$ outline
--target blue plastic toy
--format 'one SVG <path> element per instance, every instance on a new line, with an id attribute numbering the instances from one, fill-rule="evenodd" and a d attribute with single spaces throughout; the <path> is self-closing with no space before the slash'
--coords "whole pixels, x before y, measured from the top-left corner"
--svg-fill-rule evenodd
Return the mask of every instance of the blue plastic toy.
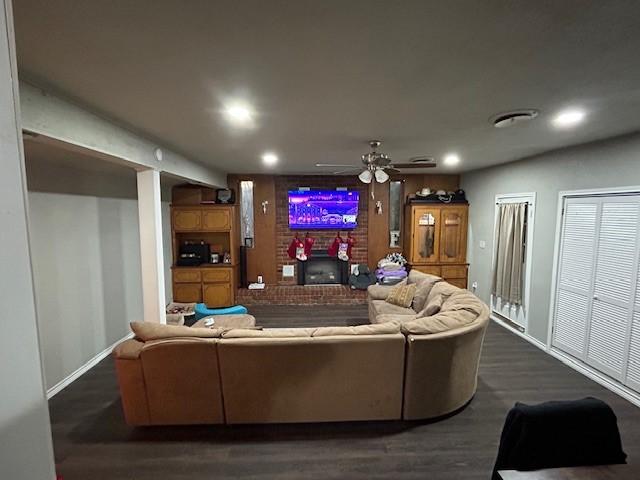
<path id="1" fill-rule="evenodd" d="M 247 308 L 241 305 L 232 306 L 232 307 L 212 309 L 207 308 L 204 303 L 197 303 L 195 306 L 195 316 L 197 321 L 205 317 L 213 315 L 245 314 L 249 313 L 248 312 Z"/>

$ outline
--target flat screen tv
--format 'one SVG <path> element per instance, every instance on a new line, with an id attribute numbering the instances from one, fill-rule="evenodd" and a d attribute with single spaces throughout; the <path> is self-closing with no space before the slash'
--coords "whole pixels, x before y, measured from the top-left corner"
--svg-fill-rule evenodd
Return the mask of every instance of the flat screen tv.
<path id="1" fill-rule="evenodd" d="M 359 200 L 359 191 L 313 190 L 308 191 L 292 190 L 288 192 L 289 227 L 293 229 L 354 229 L 357 225 L 357 220 Z"/>

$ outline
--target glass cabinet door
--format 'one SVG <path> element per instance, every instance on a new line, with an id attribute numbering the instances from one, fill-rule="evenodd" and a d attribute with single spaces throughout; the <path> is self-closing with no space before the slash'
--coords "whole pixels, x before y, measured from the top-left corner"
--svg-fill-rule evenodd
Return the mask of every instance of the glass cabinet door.
<path id="1" fill-rule="evenodd" d="M 422 264 L 436 262 L 438 261 L 439 241 L 439 237 L 438 232 L 440 220 L 440 210 L 427 207 L 421 207 L 413 209 L 413 237 L 411 257 L 412 263 Z"/>
<path id="2" fill-rule="evenodd" d="M 441 214 L 440 237 L 440 262 L 445 263 L 463 263 L 466 261 L 467 221 L 467 211 L 466 207 L 448 207 L 442 209 Z"/>

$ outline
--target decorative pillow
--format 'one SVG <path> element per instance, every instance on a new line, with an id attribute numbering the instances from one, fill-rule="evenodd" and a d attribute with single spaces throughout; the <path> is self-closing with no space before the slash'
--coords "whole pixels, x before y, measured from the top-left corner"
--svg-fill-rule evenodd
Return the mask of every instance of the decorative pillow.
<path id="1" fill-rule="evenodd" d="M 224 330 L 220 328 L 195 328 L 184 326 L 168 325 L 152 322 L 131 322 L 130 326 L 135 335 L 135 337 L 144 342 L 155 340 L 179 337 L 219 338 Z"/>
<path id="2" fill-rule="evenodd" d="M 406 308 L 408 308 L 411 306 L 416 290 L 416 284 L 408 284 L 394 287 L 386 298 L 386 302 Z"/>
<path id="3" fill-rule="evenodd" d="M 428 275 L 428 278 L 423 279 L 416 287 L 416 292 L 414 296 L 413 301 L 412 307 L 416 312 L 420 312 L 425 306 L 430 293 L 435 284 L 442 281 L 442 278 L 432 275 Z"/>
<path id="4" fill-rule="evenodd" d="M 320 327 L 315 330 L 312 336 L 315 337 L 319 337 L 343 335 L 371 335 L 392 334 L 400 332 L 400 324 L 396 322 L 386 322 L 388 323 L 370 324 L 355 326 Z"/>
<path id="5" fill-rule="evenodd" d="M 225 331 L 221 337 L 226 339 L 233 338 L 298 338 L 311 337 L 316 328 L 271 328 L 259 330 L 257 329 L 251 329 L 239 328 Z"/>

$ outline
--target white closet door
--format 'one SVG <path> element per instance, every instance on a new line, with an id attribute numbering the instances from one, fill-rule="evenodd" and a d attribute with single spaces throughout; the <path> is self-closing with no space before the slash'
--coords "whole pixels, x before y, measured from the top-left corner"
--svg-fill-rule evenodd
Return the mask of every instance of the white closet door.
<path id="1" fill-rule="evenodd" d="M 638 224 L 640 220 L 640 204 L 637 197 L 605 197 L 602 201 L 599 234 L 598 234 L 594 291 L 590 326 L 588 330 L 587 359 L 588 363 L 621 382 L 627 361 L 627 349 L 632 307 L 636 286 L 637 268 Z"/>
<path id="2" fill-rule="evenodd" d="M 600 201 L 596 198 L 570 198 L 565 201 L 557 290 L 556 295 L 555 321 L 552 340 L 554 346 L 580 359 L 585 360 L 588 325 L 593 293 L 593 281 L 595 269 L 595 255 L 600 215 Z"/>
<path id="3" fill-rule="evenodd" d="M 626 384 L 640 393 L 640 266 L 637 273 L 636 290 L 631 329 L 629 352 L 626 376 Z"/>

